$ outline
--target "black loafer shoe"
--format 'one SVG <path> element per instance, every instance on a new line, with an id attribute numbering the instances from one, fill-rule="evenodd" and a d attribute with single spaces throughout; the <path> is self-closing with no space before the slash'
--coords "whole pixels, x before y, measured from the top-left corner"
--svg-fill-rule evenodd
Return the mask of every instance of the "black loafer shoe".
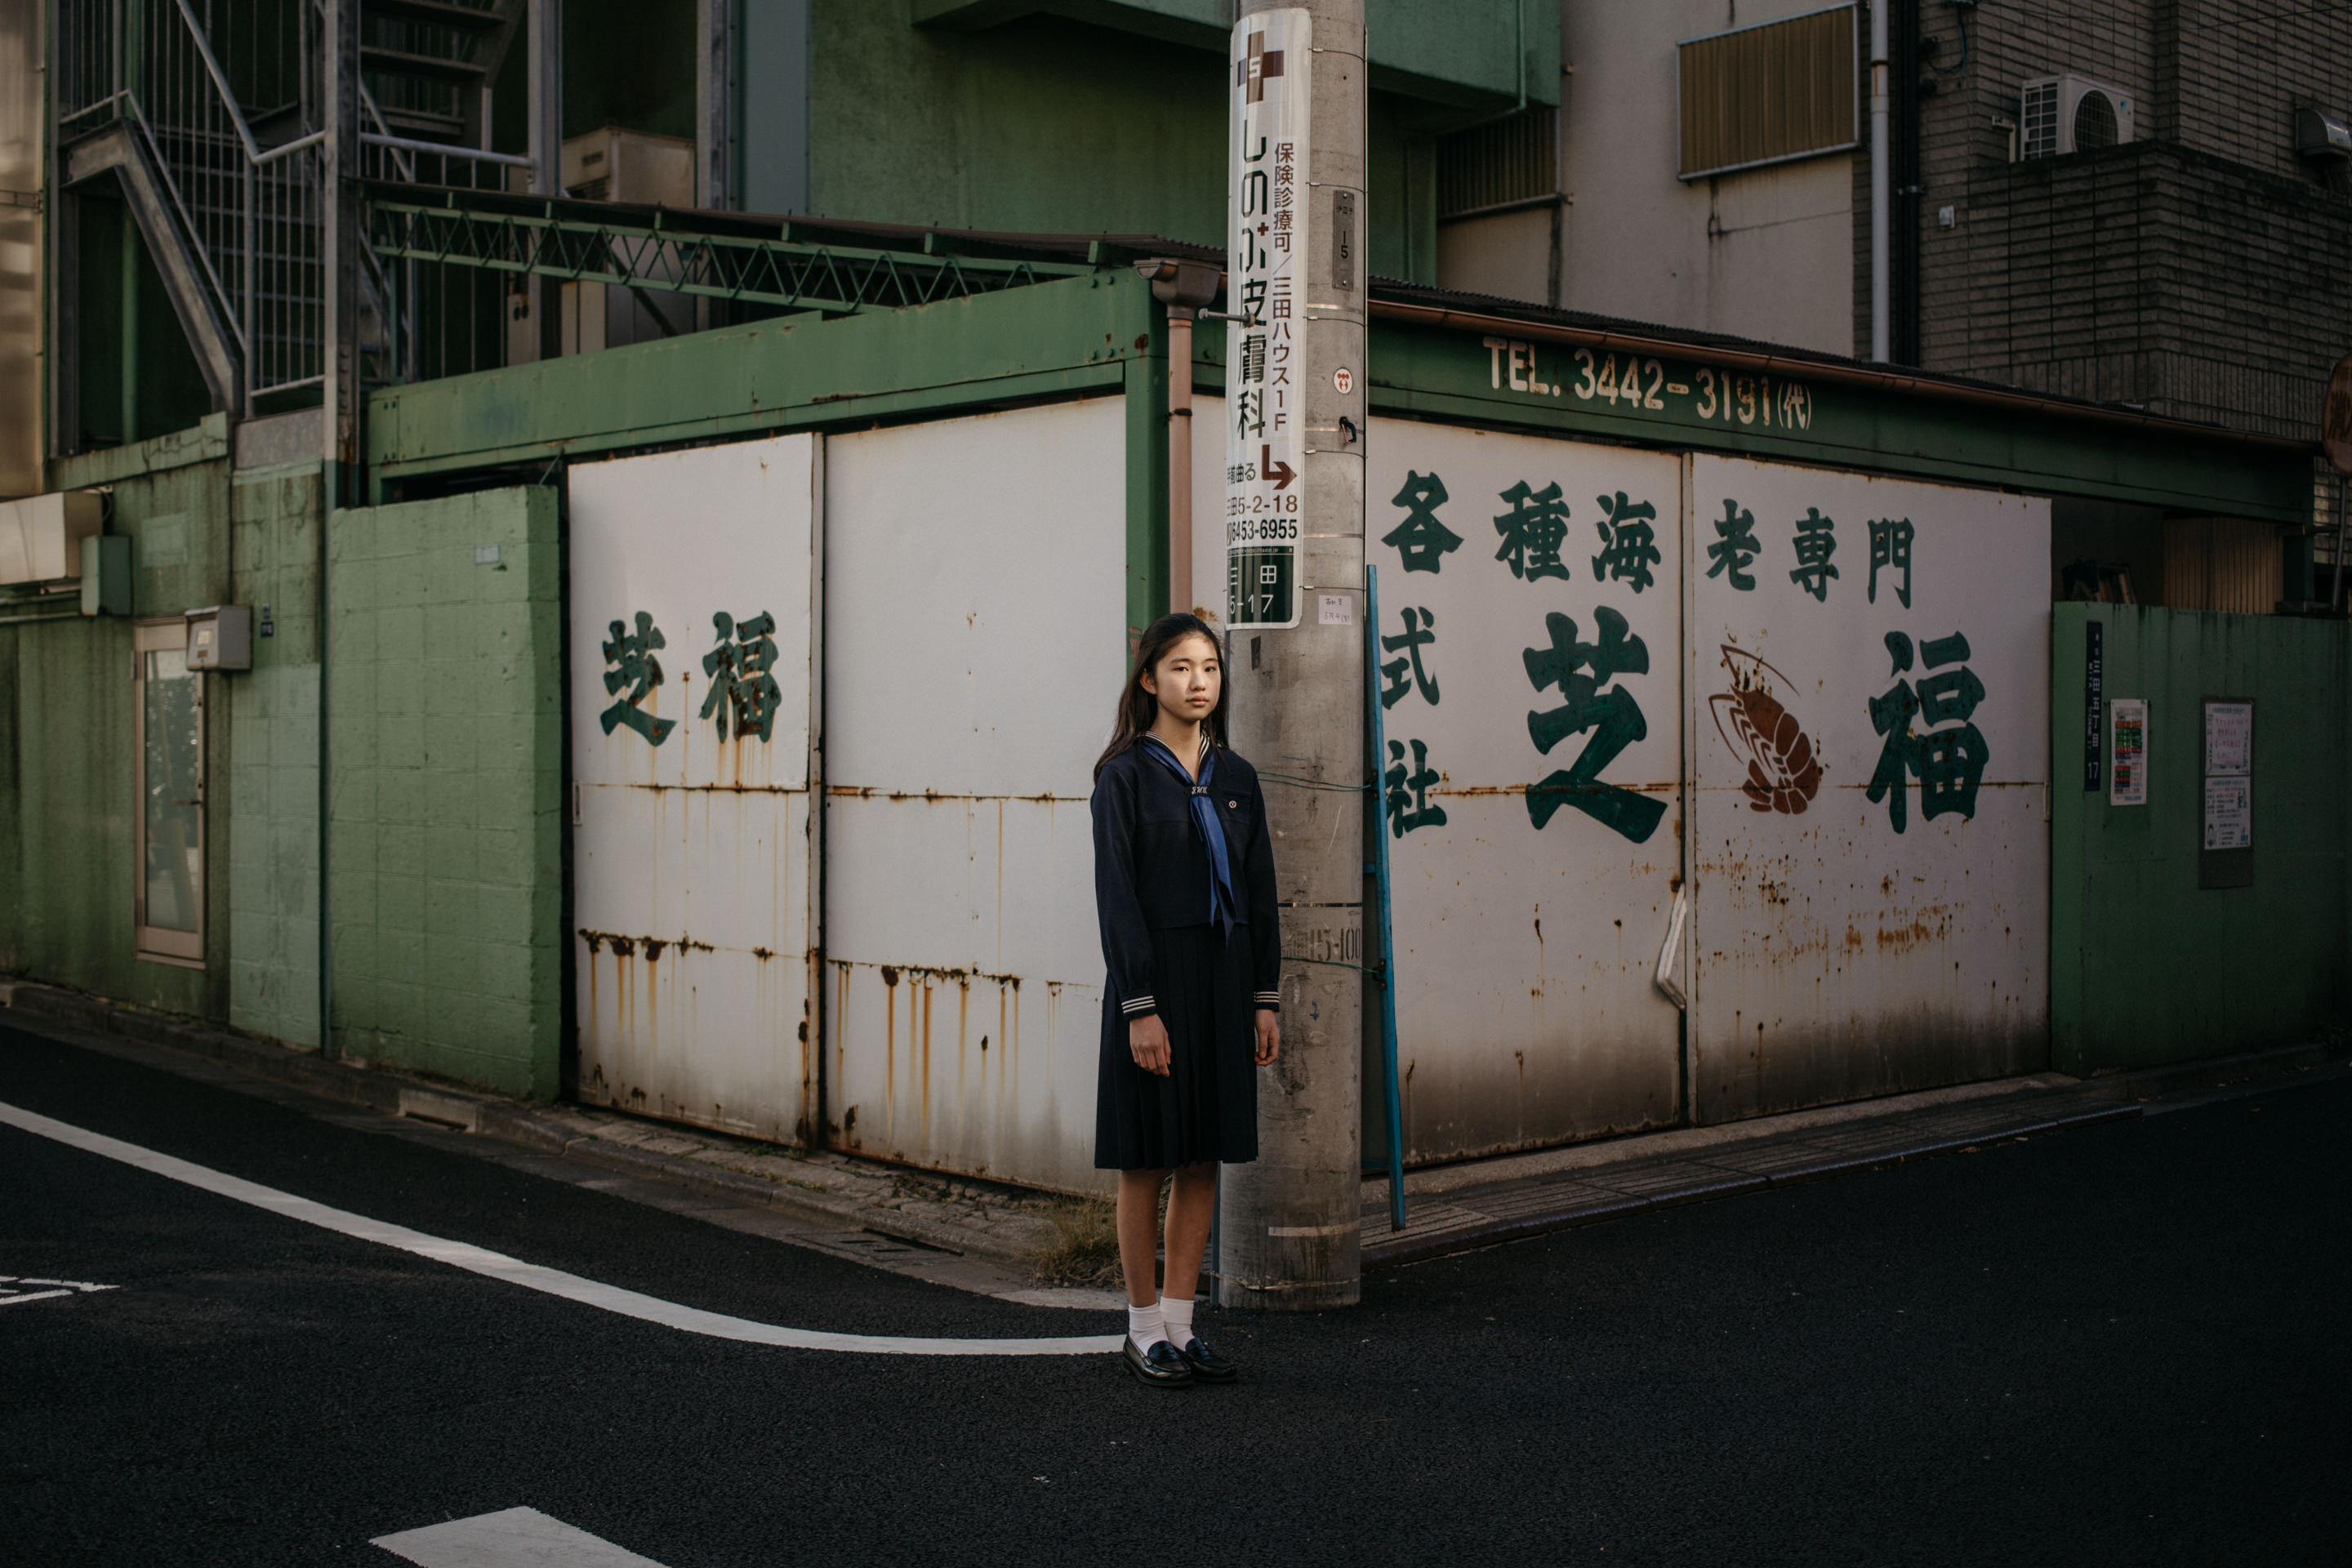
<path id="1" fill-rule="evenodd" d="M 1131 1338 L 1123 1342 L 1122 1355 L 1126 1364 L 1145 1384 L 1169 1388 L 1187 1386 L 1194 1380 L 1194 1373 L 1186 1357 L 1166 1340 L 1155 1342 L 1148 1352 L 1137 1352 Z"/>
<path id="2" fill-rule="evenodd" d="M 1193 1337 L 1181 1350 L 1181 1360 L 1196 1380 L 1212 1383 L 1228 1383 L 1237 1379 L 1239 1369 L 1235 1363 L 1211 1350 L 1201 1339 Z"/>

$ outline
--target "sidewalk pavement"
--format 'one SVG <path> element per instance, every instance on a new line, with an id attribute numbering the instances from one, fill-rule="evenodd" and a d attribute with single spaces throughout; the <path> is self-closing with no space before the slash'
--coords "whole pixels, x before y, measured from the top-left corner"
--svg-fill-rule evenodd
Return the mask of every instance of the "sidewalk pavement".
<path id="1" fill-rule="evenodd" d="M 0 982 L 0 1004 L 15 1020 L 136 1042 L 324 1097 L 689 1192 L 719 1204 L 775 1210 L 777 1237 L 971 1290 L 1037 1304 L 1105 1309 L 1124 1301 L 1119 1291 L 1036 1287 L 1028 1276 L 1036 1257 L 1062 1237 L 1053 1215 L 1067 1199 L 1001 1184 L 940 1175 L 825 1152 L 815 1153 L 593 1108 L 535 1104 L 446 1087 L 127 1008 L 51 987 Z M 1408 1226 L 1391 1229 L 1385 1177 L 1364 1183 L 1361 1236 L 1365 1268 L 1398 1266 L 1619 1216 L 2139 1116 L 2149 1099 L 2280 1076 L 2326 1064 L 2331 1048 L 2319 1042 L 2083 1081 L 2054 1073 L 1959 1086 L 1702 1128 L 1683 1128 L 1414 1171 L 1405 1176 Z"/>
<path id="2" fill-rule="evenodd" d="M 1645 1211 L 1897 1164 L 1903 1162 L 2141 1116 L 2147 1102 L 2163 1096 L 2277 1077 L 2324 1065 L 2332 1054 L 2324 1041 L 2085 1080 L 2053 1073 L 1971 1084 L 1700 1128 L 1685 1128 L 1407 1173 L 1407 1224 L 1393 1227 L 1386 1178 L 1366 1182 L 1360 1234 L 1365 1268 L 1406 1264 Z"/>

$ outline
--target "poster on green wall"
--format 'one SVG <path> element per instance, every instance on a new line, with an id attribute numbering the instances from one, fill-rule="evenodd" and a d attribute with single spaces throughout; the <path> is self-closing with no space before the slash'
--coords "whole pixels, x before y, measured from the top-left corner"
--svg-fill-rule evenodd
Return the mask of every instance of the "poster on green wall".
<path id="1" fill-rule="evenodd" d="M 2199 883 L 2200 889 L 2251 887 L 2252 880 L 2252 773 L 2253 704 L 2251 700 L 2231 697 L 2207 699 L 2203 704 L 2203 784 Z"/>
<path id="2" fill-rule="evenodd" d="M 2148 707 L 2147 700 L 2114 699 L 2110 705 L 2110 806 L 2145 806 L 2147 800 L 2147 773 Z"/>

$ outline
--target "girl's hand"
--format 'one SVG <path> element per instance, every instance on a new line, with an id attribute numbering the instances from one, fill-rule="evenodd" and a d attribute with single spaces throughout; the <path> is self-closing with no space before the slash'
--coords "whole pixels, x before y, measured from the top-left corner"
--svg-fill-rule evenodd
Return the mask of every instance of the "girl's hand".
<path id="1" fill-rule="evenodd" d="M 1260 1011 L 1255 1014 L 1256 1036 L 1255 1059 L 1259 1066 L 1272 1065 L 1278 1058 L 1280 1050 L 1280 1035 L 1277 1014 L 1271 1011 Z"/>
<path id="2" fill-rule="evenodd" d="M 1129 1024 L 1130 1049 L 1137 1065 L 1147 1072 L 1164 1077 L 1170 1074 L 1171 1042 L 1162 1020 L 1155 1014 L 1132 1020 Z"/>

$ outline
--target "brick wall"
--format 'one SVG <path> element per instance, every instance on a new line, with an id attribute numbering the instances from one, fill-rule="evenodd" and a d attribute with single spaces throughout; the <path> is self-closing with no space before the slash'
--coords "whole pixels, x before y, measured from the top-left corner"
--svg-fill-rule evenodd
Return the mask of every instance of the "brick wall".
<path id="1" fill-rule="evenodd" d="M 2142 133 L 2175 141 L 2262 172 L 2303 181 L 2314 181 L 2313 170 L 2294 156 L 2291 118 L 2295 107 L 2318 106 L 2339 115 L 2352 112 L 2352 10 L 2297 0 L 2154 0 L 2152 18 L 2160 63 L 2150 89 L 2157 115 Z"/>
<path id="2" fill-rule="evenodd" d="M 2352 202 L 2291 154 L 2291 110 L 2300 102 L 2352 110 L 2352 13 L 2292 17 L 2268 0 L 2117 0 L 2095 7 L 1973 6 L 1968 61 L 1921 100 L 1920 356 L 1926 365 L 2068 395 L 2146 404 L 2153 410 L 2272 434 L 2309 435 L 2328 368 L 2352 342 Z M 2013 164 L 2006 128 L 2025 79 L 2067 71 L 2110 83 L 2135 96 L 2139 142 L 2106 152 Z M 1856 352 L 1869 343 L 1868 167 L 1856 167 Z M 1912 0 L 1919 8 L 1921 34 L 1942 41 L 1933 59 L 1951 70 L 1958 57 L 1954 9 Z"/>
<path id="3" fill-rule="evenodd" d="M 2143 404 L 2153 411 L 2280 435 L 2311 434 L 2329 365 L 2352 338 L 2352 205 L 2297 181 L 2259 174 L 2176 144 L 2145 142 L 2096 153 L 1979 170 L 1955 231 L 1931 231 L 1924 268 L 1923 352 L 1930 365 L 2074 396 Z"/>
<path id="4" fill-rule="evenodd" d="M 562 723 L 556 510 L 553 491 L 531 487 L 338 513 L 331 527 L 329 723 L 331 782 L 330 885 L 335 973 L 333 1033 L 338 1052 L 515 1093 L 551 1098 L 559 1090 Z"/>

